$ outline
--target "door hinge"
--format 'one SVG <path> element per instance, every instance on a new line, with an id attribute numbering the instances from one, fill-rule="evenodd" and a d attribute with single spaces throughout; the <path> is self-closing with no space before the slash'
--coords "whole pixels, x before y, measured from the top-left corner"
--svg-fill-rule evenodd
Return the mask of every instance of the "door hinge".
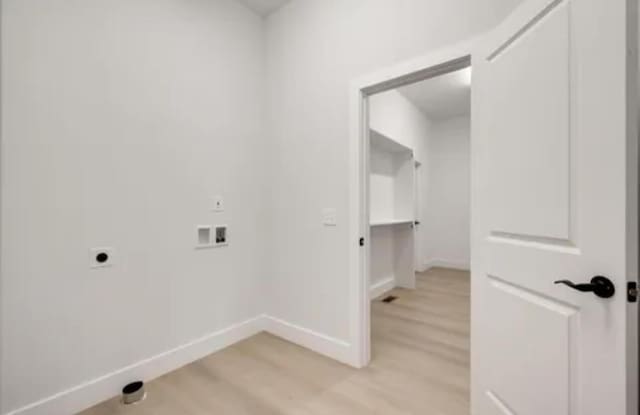
<path id="1" fill-rule="evenodd" d="M 632 303 L 636 303 L 638 300 L 638 290 L 637 283 L 635 282 L 628 282 L 627 285 L 627 296 L 628 302 Z"/>
<path id="2" fill-rule="evenodd" d="M 365 245 L 365 238 L 363 237 L 361 237 L 359 241 L 359 246 L 364 247 Z"/>

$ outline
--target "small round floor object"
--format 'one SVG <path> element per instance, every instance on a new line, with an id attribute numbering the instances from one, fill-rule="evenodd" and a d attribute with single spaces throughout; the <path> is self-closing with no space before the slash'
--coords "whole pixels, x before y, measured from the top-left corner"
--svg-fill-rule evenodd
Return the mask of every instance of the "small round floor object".
<path id="1" fill-rule="evenodd" d="M 144 382 L 140 381 L 136 381 L 129 384 L 124 387 L 122 391 L 122 403 L 125 405 L 129 405 L 141 402 L 143 400 L 146 398 L 146 393 L 144 387 Z"/>

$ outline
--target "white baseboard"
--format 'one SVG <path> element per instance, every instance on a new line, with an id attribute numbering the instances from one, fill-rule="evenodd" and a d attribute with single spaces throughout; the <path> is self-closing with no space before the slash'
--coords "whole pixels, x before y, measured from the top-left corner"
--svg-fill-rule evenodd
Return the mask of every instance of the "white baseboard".
<path id="1" fill-rule="evenodd" d="M 353 356 L 353 351 L 350 344 L 339 339 L 333 338 L 323 334 L 315 332 L 309 329 L 295 325 L 274 317 L 265 316 L 266 322 L 265 331 L 286 340 L 348 365 L 354 365 Z"/>
<path id="2" fill-rule="evenodd" d="M 427 263 L 422 263 L 417 267 L 416 272 L 424 272 L 428 270 L 427 265 Z"/>
<path id="3" fill-rule="evenodd" d="M 18 409 L 9 412 L 3 415 L 65 415 L 74 414 L 120 394 L 122 386 L 136 380 L 143 380 L 147 382 L 264 331 L 343 363 L 354 366 L 354 354 L 350 344 L 341 340 L 333 338 L 270 316 L 262 315 L 205 336 L 171 350 L 133 364 Z"/>
<path id="4" fill-rule="evenodd" d="M 370 287 L 370 297 L 372 300 L 377 298 L 381 296 L 387 292 L 395 288 L 395 278 L 389 278 L 379 282 L 375 284 Z"/>
<path id="5" fill-rule="evenodd" d="M 446 268 L 459 270 L 470 271 L 470 266 L 469 262 L 447 260 L 443 259 L 431 259 L 433 260 L 428 260 L 424 262 L 424 267 L 425 271 L 435 267 Z"/>
<path id="6" fill-rule="evenodd" d="M 171 350 L 120 369 L 52 396 L 10 412 L 4 415 L 67 415 L 76 413 L 120 394 L 122 386 L 134 380 L 148 381 L 170 372 L 190 363 L 263 331 L 265 319 L 262 315 L 205 336 Z"/>

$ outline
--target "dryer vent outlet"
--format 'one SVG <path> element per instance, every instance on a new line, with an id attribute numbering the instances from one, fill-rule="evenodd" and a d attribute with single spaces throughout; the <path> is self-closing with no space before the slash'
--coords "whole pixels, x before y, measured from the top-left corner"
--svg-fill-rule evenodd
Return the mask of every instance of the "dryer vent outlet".
<path id="1" fill-rule="evenodd" d="M 144 387 L 144 382 L 140 381 L 136 381 L 129 384 L 124 387 L 122 391 L 122 403 L 125 405 L 129 405 L 138 403 L 146 398 L 146 393 Z"/>

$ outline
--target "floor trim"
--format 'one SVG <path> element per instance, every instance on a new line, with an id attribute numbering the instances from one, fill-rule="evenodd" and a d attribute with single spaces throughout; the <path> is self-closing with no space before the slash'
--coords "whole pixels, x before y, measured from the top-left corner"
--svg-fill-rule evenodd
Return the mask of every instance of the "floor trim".
<path id="1" fill-rule="evenodd" d="M 354 354 L 351 345 L 346 342 L 285 321 L 271 316 L 265 316 L 266 322 L 265 331 L 276 336 L 343 363 L 354 366 Z"/>
<path id="2" fill-rule="evenodd" d="M 271 316 L 261 315 L 215 332 L 168 351 L 125 367 L 18 409 L 6 413 L 3 415 L 42 415 L 75 414 L 120 394 L 122 386 L 132 381 L 141 379 L 147 382 L 264 331 L 328 357 L 349 365 L 354 366 L 354 353 L 350 344 L 343 341 L 285 321 Z"/>
<path id="3" fill-rule="evenodd" d="M 373 300 L 392 290 L 396 286 L 394 277 L 388 278 L 379 282 L 375 284 L 370 287 L 370 298 Z"/>
<path id="4" fill-rule="evenodd" d="M 72 388 L 5 414 L 6 415 L 41 415 L 74 414 L 115 396 L 119 394 L 122 386 L 132 381 L 141 379 L 148 381 L 170 372 L 263 331 L 265 316 L 259 316 L 207 335 L 168 351 L 138 362 Z"/>
<path id="5" fill-rule="evenodd" d="M 432 259 L 424 262 L 425 271 L 435 267 L 452 269 L 466 271 L 470 271 L 470 263 L 462 261 L 454 261 L 442 259 Z"/>

